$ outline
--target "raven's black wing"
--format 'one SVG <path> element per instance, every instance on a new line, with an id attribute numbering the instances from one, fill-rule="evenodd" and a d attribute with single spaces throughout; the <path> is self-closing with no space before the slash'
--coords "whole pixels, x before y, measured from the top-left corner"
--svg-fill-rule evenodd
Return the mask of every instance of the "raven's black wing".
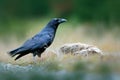
<path id="1" fill-rule="evenodd" d="M 44 34 L 38 34 L 33 37 L 25 42 L 22 46 L 16 49 L 9 52 L 9 54 L 13 57 L 18 54 L 25 54 L 25 55 L 29 53 L 33 52 L 38 49 L 40 49 L 44 47 L 47 48 L 49 45 L 50 47 L 50 45 L 52 42 L 54 37 L 53 36 L 53 35 L 48 34 L 50 33 L 46 33 Z"/>
<path id="2" fill-rule="evenodd" d="M 49 34 L 45 34 L 43 35 L 37 35 L 34 37 L 30 39 L 23 44 L 23 46 L 22 46 L 24 51 L 19 52 L 18 54 L 20 54 L 14 59 L 16 60 L 25 55 L 31 52 L 32 53 L 34 54 L 34 52 L 39 51 L 43 52 L 40 50 L 44 50 L 52 43 L 52 39 L 53 39 Z M 22 49 L 21 48 L 21 50 L 22 50 Z M 41 54 L 41 53 L 40 52 L 40 54 Z M 38 54 L 37 53 L 37 55 L 38 55 Z"/>
<path id="3" fill-rule="evenodd" d="M 36 35 L 30 39 L 26 41 L 23 45 L 23 47 L 27 50 L 32 50 L 30 51 L 44 47 L 47 47 L 51 45 L 49 44 L 51 44 L 53 40 L 53 36 L 47 33 L 47 34 Z"/>

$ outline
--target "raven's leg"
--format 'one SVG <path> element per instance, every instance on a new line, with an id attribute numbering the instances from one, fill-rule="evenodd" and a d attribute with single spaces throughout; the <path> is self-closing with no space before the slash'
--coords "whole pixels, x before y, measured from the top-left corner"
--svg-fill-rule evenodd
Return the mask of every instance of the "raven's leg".
<path id="1" fill-rule="evenodd" d="M 34 52 L 33 55 L 33 62 L 36 63 L 36 56 L 37 52 Z"/>

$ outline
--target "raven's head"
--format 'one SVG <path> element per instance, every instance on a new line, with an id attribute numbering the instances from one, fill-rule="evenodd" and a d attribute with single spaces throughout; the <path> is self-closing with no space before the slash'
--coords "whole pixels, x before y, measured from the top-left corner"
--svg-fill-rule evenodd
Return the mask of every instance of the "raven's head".
<path id="1" fill-rule="evenodd" d="M 60 18 L 54 18 L 53 20 L 59 24 L 67 21 L 66 19 Z"/>
<path id="2" fill-rule="evenodd" d="M 49 23 L 52 25 L 60 25 L 58 24 L 68 21 L 66 19 L 60 18 L 53 18 Z"/>

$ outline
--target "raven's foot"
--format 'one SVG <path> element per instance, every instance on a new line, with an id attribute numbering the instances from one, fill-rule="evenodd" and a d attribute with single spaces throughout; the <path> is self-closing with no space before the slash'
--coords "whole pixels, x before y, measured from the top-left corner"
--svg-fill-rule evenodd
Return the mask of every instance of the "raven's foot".
<path id="1" fill-rule="evenodd" d="M 35 55 L 33 58 L 33 63 L 35 63 L 36 65 L 37 61 Z"/>

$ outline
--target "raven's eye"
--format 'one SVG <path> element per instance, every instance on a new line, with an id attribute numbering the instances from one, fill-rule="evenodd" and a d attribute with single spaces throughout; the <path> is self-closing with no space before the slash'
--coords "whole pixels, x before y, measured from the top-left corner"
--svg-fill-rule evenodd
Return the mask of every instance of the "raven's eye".
<path id="1" fill-rule="evenodd" d="M 59 21 L 59 19 L 57 18 L 53 19 L 56 21 Z"/>
<path id="2" fill-rule="evenodd" d="M 59 20 L 60 19 L 55 20 L 58 22 Z"/>

